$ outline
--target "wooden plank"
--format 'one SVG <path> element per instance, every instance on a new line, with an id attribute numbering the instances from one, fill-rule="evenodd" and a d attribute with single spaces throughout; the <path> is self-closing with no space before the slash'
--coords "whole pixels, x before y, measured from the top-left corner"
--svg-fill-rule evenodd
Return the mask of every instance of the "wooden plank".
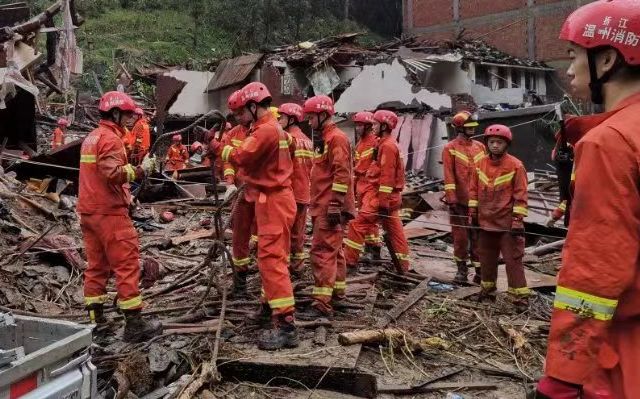
<path id="1" fill-rule="evenodd" d="M 438 231 L 424 228 L 409 228 L 405 227 L 404 230 L 405 235 L 406 239 L 410 239 L 423 237 L 430 236 L 434 235 L 438 233 Z"/>
<path id="2" fill-rule="evenodd" d="M 430 278 L 424 280 L 417 286 L 397 305 L 385 314 L 385 316 L 377 321 L 376 326 L 378 328 L 385 328 L 391 322 L 396 320 L 407 310 L 411 307 L 425 295 L 428 290 L 428 285 Z"/>
<path id="3" fill-rule="evenodd" d="M 172 245 L 177 245 L 194 240 L 206 238 L 213 238 L 214 233 L 213 230 L 199 230 L 182 236 L 171 238 Z"/>
<path id="4" fill-rule="evenodd" d="M 446 232 L 451 232 L 451 227 L 449 223 L 449 216 L 447 211 L 443 211 L 431 211 L 421 215 L 417 218 L 405 226 L 406 229 L 417 229 L 415 228 L 424 229 L 429 229 L 437 231 Z"/>
<path id="5" fill-rule="evenodd" d="M 497 389 L 497 383 L 477 382 L 465 382 L 455 383 L 443 382 L 441 383 L 434 383 L 416 390 L 412 387 L 408 385 L 378 385 L 377 390 L 378 393 L 403 394 L 424 393 L 440 390 L 490 390 Z"/>

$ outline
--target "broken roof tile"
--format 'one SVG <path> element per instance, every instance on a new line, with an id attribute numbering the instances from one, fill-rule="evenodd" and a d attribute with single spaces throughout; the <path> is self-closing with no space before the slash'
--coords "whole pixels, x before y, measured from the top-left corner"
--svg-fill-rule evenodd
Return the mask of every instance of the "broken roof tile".
<path id="1" fill-rule="evenodd" d="M 263 54 L 260 53 L 256 54 L 249 54 L 234 58 L 221 61 L 216 71 L 207 88 L 207 92 L 215 91 L 243 82 L 250 74 L 263 57 Z"/>

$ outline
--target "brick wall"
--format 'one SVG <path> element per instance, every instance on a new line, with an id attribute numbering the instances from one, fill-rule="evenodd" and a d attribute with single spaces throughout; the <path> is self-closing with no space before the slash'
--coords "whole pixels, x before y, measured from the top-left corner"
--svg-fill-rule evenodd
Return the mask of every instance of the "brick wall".
<path id="1" fill-rule="evenodd" d="M 453 20 L 453 4 L 451 0 L 413 0 L 413 27 L 423 27 L 450 22 Z"/>
<path id="2" fill-rule="evenodd" d="M 460 0 L 460 18 L 463 19 L 498 13 L 506 11 L 515 10 L 527 6 L 527 0 L 498 0 L 500 1 L 492 0 Z"/>
<path id="3" fill-rule="evenodd" d="M 553 61 L 567 59 L 567 43 L 557 39 L 563 23 L 571 11 L 567 10 L 553 15 L 538 16 L 535 21 L 536 47 L 536 56 L 540 59 L 547 61 Z"/>

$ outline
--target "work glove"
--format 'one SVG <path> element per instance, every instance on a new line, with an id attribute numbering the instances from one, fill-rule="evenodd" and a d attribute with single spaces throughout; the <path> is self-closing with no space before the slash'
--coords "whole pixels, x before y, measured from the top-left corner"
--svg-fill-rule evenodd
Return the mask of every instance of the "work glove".
<path id="1" fill-rule="evenodd" d="M 512 219 L 511 234 L 514 236 L 524 236 L 525 233 L 524 224 L 521 218 L 515 217 Z"/>
<path id="2" fill-rule="evenodd" d="M 149 175 L 157 171 L 157 162 L 156 157 L 150 156 L 148 153 L 144 158 L 140 166 L 146 175 Z"/>
<path id="3" fill-rule="evenodd" d="M 545 376 L 538 382 L 534 399 L 578 399 L 582 398 L 582 386 L 561 381 L 551 377 Z"/>
<path id="4" fill-rule="evenodd" d="M 229 184 L 225 192 L 223 200 L 226 202 L 238 189 L 237 188 L 234 184 Z"/>
<path id="5" fill-rule="evenodd" d="M 550 228 L 555 226 L 555 223 L 558 221 L 552 217 L 547 220 L 545 224 L 546 224 L 546 226 Z"/>
<path id="6" fill-rule="evenodd" d="M 340 224 L 341 222 L 341 208 L 339 204 L 334 202 L 332 202 L 329 206 L 327 213 L 327 220 L 330 226 L 334 227 Z"/>
<path id="7" fill-rule="evenodd" d="M 383 207 L 379 207 L 378 210 L 378 214 L 383 217 L 389 217 L 390 215 L 390 209 L 388 208 Z"/>

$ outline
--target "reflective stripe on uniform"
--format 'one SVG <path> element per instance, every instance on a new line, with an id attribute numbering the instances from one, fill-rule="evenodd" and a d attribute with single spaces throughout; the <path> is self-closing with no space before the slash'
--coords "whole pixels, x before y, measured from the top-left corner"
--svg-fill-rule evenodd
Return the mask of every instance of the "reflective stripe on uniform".
<path id="1" fill-rule="evenodd" d="M 242 144 L 243 141 L 238 139 L 231 139 L 231 142 L 233 146 L 238 147 Z"/>
<path id="2" fill-rule="evenodd" d="M 224 170 L 224 176 L 236 175 L 235 174 L 235 170 L 230 168 L 228 168 Z"/>
<path id="3" fill-rule="evenodd" d="M 409 261 L 409 255 L 407 254 L 400 253 L 396 253 L 396 257 L 401 261 Z"/>
<path id="4" fill-rule="evenodd" d="M 531 290 L 527 287 L 515 288 L 509 287 L 507 292 L 513 295 L 518 296 L 527 296 L 531 294 Z"/>
<path id="5" fill-rule="evenodd" d="M 288 149 L 289 147 L 289 141 L 287 140 L 279 140 L 279 148 L 282 149 Z"/>
<path id="6" fill-rule="evenodd" d="M 101 295 L 99 296 L 86 297 L 84 298 L 86 306 L 87 305 L 96 304 L 102 304 L 106 303 L 108 299 L 108 295 Z"/>
<path id="7" fill-rule="evenodd" d="M 456 190 L 456 184 L 445 184 L 444 189 L 447 190 Z"/>
<path id="8" fill-rule="evenodd" d="M 87 154 L 83 154 L 82 156 L 81 154 L 80 162 L 83 163 L 96 163 L 96 155 Z"/>
<path id="9" fill-rule="evenodd" d="M 451 155 L 455 157 L 468 164 L 469 160 L 468 156 L 465 154 L 454 149 L 450 149 L 449 151 Z"/>
<path id="10" fill-rule="evenodd" d="M 479 204 L 478 200 L 469 200 L 468 205 L 469 208 L 477 208 Z"/>
<path id="11" fill-rule="evenodd" d="M 374 148 L 370 148 L 360 153 L 360 157 L 363 158 L 365 158 L 372 155 L 374 151 Z"/>
<path id="12" fill-rule="evenodd" d="M 567 202 L 565 201 L 563 201 L 559 204 L 558 209 L 559 209 L 564 212 L 565 210 L 566 212 L 566 208 Z"/>
<path id="13" fill-rule="evenodd" d="M 267 302 L 272 309 L 274 309 L 289 307 L 294 306 L 295 302 L 294 297 L 287 297 L 285 298 L 274 299 Z"/>
<path id="14" fill-rule="evenodd" d="M 236 259 L 238 258 L 232 258 L 233 264 L 236 266 L 245 266 L 249 264 L 251 260 L 250 256 L 245 258 Z"/>
<path id="15" fill-rule="evenodd" d="M 479 268 L 481 267 L 481 263 L 480 262 L 472 261 L 472 264 L 474 268 Z"/>
<path id="16" fill-rule="evenodd" d="M 136 308 L 140 307 L 142 304 L 142 298 L 139 294 L 138 296 L 125 300 L 118 300 L 118 305 L 120 309 L 124 309 L 124 310 Z"/>
<path id="17" fill-rule="evenodd" d="M 516 214 L 524 216 L 527 216 L 528 214 L 528 210 L 526 207 L 518 206 L 514 206 L 513 209 L 513 213 Z"/>
<path id="18" fill-rule="evenodd" d="M 225 162 L 227 162 L 231 153 L 234 149 L 234 147 L 229 145 L 226 145 L 223 149 L 221 156 L 222 160 Z"/>
<path id="19" fill-rule="evenodd" d="M 474 163 L 476 163 L 482 160 L 486 155 L 484 152 L 480 152 L 474 156 Z"/>
<path id="20" fill-rule="evenodd" d="M 294 253 L 290 255 L 290 259 L 293 260 L 304 260 L 308 258 L 308 255 L 304 252 L 300 252 L 298 253 Z"/>
<path id="21" fill-rule="evenodd" d="M 465 259 L 463 259 L 458 257 L 454 255 L 453 258 L 455 262 L 462 262 L 467 260 Z"/>
<path id="22" fill-rule="evenodd" d="M 128 164 L 124 166 L 124 171 L 126 172 L 127 176 L 127 182 L 132 182 L 136 180 L 136 172 L 134 168 L 131 164 Z"/>
<path id="23" fill-rule="evenodd" d="M 567 310 L 577 314 L 584 318 L 592 318 L 597 320 L 606 321 L 611 320 L 618 304 L 618 300 L 610 299 L 593 295 L 557 285 L 556 294 L 553 306 L 557 309 Z"/>
<path id="24" fill-rule="evenodd" d="M 384 193 L 385 193 L 389 194 L 393 192 L 393 188 L 389 186 L 382 186 L 382 184 L 379 188 L 379 192 Z"/>
<path id="25" fill-rule="evenodd" d="M 481 281 L 481 287 L 487 289 L 495 288 L 496 286 L 496 282 L 486 281 Z"/>
<path id="26" fill-rule="evenodd" d="M 296 150 L 295 153 L 295 157 L 298 158 L 313 158 L 314 156 L 314 155 L 313 151 L 307 150 Z"/>
<path id="27" fill-rule="evenodd" d="M 336 281 L 334 287 L 335 290 L 345 290 L 347 285 L 346 281 Z"/>
<path id="28" fill-rule="evenodd" d="M 331 296 L 333 293 L 333 288 L 331 287 L 314 287 L 312 293 L 312 295 L 317 296 L 315 295 L 326 296 Z"/>
<path id="29" fill-rule="evenodd" d="M 380 236 L 374 235 L 369 235 L 365 236 L 365 242 L 370 243 L 379 243 L 382 241 Z"/>
<path id="30" fill-rule="evenodd" d="M 513 180 L 513 179 L 515 175 L 515 171 L 504 175 L 502 175 L 496 178 L 494 182 L 494 186 L 496 186 L 507 183 Z"/>
<path id="31" fill-rule="evenodd" d="M 364 248 L 364 244 L 360 244 L 356 242 L 349 239 L 345 238 L 343 242 L 346 245 L 349 247 L 358 251 L 362 251 Z"/>
<path id="32" fill-rule="evenodd" d="M 348 186 L 347 184 L 333 183 L 332 187 L 332 191 L 343 193 L 347 193 L 348 191 Z"/>
<path id="33" fill-rule="evenodd" d="M 487 175 L 481 170 L 478 167 L 476 170 L 480 181 L 486 185 L 489 185 L 489 179 Z"/>

